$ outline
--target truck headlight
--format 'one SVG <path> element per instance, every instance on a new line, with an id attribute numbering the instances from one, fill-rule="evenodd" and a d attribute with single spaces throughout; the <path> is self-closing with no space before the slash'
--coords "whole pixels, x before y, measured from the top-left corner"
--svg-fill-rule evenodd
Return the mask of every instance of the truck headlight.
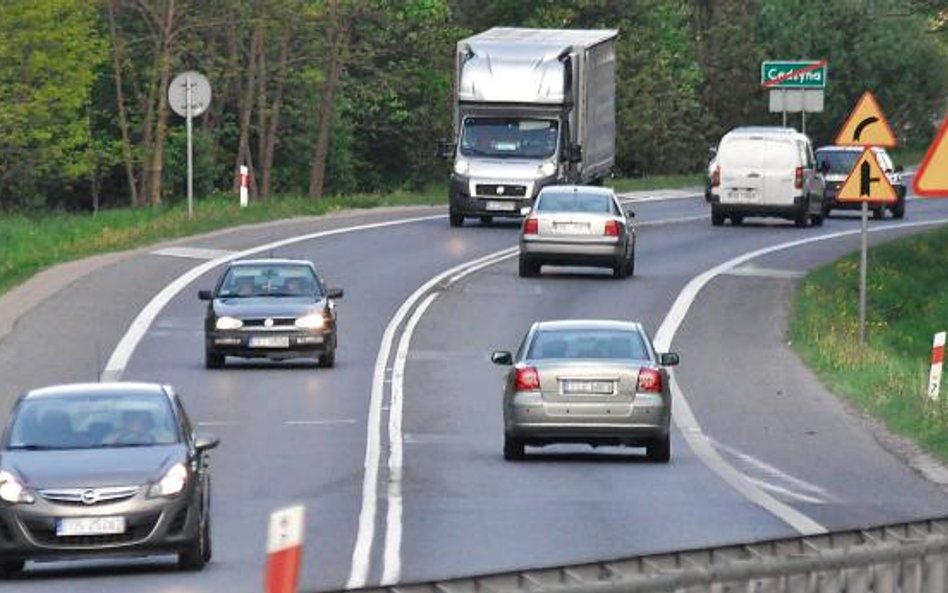
<path id="1" fill-rule="evenodd" d="M 541 175 L 546 176 L 551 176 L 555 174 L 557 170 L 557 166 L 555 162 L 550 161 L 544 163 L 538 167 L 538 171 Z"/>
<path id="2" fill-rule="evenodd" d="M 468 173 L 470 166 L 468 161 L 464 159 L 459 159 L 455 161 L 454 168 L 454 172 L 459 175 L 464 175 Z"/>
<path id="3" fill-rule="evenodd" d="M 5 502 L 14 504 L 23 503 L 30 504 L 34 502 L 33 496 L 28 493 L 20 481 L 11 473 L 7 471 L 0 471 L 0 500 Z"/>
<path id="4" fill-rule="evenodd" d="M 232 330 L 241 328 L 243 326 L 243 322 L 241 320 L 231 317 L 226 316 L 222 316 L 216 320 L 216 329 L 221 330 Z"/>

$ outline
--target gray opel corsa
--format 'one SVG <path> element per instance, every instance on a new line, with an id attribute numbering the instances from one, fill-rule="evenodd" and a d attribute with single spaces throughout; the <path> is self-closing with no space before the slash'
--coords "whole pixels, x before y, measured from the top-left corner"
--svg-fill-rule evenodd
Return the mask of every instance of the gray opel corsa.
<path id="1" fill-rule="evenodd" d="M 179 398 L 169 385 L 118 382 L 62 385 L 33 390 L 19 397 L 14 407 L 0 448 L 0 576 L 8 577 L 22 570 L 26 560 L 104 556 L 176 554 L 180 568 L 198 571 L 211 558 L 210 478 L 206 453 L 219 444 L 215 437 L 195 435 Z"/>
<path id="2" fill-rule="evenodd" d="M 646 332 L 639 323 L 617 321 L 564 320 L 533 323 L 516 354 L 506 351 L 495 351 L 492 356 L 493 363 L 511 367 L 506 376 L 503 399 L 505 428 L 504 455 L 509 461 L 524 458 L 525 445 L 540 446 L 557 443 L 585 443 L 593 446 L 614 445 L 645 447 L 649 461 L 668 462 L 670 458 L 670 437 L 671 399 L 667 367 L 678 364 L 677 353 L 656 353 Z"/>

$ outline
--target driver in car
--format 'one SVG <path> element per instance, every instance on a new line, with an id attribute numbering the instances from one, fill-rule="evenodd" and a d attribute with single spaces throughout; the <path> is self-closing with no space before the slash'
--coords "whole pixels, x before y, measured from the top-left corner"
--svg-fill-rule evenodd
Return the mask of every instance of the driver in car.
<path id="1" fill-rule="evenodd" d="M 116 430 L 104 439 L 104 443 L 109 444 L 150 444 L 155 442 L 155 437 L 152 431 L 152 420 L 151 415 L 148 411 L 132 410 L 127 410 L 122 413 L 122 425 Z"/>

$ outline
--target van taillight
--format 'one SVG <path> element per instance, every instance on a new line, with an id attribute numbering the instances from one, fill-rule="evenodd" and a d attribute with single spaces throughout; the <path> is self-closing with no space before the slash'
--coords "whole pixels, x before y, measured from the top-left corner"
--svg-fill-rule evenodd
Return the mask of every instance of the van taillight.
<path id="1" fill-rule="evenodd" d="M 639 371 L 637 387 L 637 391 L 641 393 L 661 393 L 663 388 L 661 372 L 657 369 L 643 368 Z"/>
<path id="2" fill-rule="evenodd" d="M 525 220 L 523 230 L 524 235 L 531 234 L 533 235 L 538 234 L 538 219 L 530 217 Z"/>
<path id="3" fill-rule="evenodd" d="M 803 189 L 803 171 L 804 171 L 803 167 L 797 167 L 795 171 L 795 178 L 794 185 L 795 189 Z"/>
<path id="4" fill-rule="evenodd" d="M 538 372 L 535 367 L 525 367 L 516 369 L 515 374 L 515 388 L 517 392 L 528 391 L 536 391 L 540 390 L 540 382 Z"/>
<path id="5" fill-rule="evenodd" d="M 620 224 L 614 220 L 606 221 L 604 231 L 605 236 L 611 236 L 618 237 L 620 234 Z"/>
<path id="6" fill-rule="evenodd" d="M 711 175 L 711 186 L 716 187 L 720 186 L 721 178 L 721 173 L 720 166 L 716 165 Z"/>

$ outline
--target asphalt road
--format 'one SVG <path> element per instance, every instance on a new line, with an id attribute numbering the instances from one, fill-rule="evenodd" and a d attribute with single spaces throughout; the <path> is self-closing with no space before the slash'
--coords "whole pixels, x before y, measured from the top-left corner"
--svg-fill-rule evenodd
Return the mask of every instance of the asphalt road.
<path id="1" fill-rule="evenodd" d="M 181 391 L 192 417 L 223 440 L 212 456 L 214 560 L 203 573 L 176 573 L 172 558 L 29 565 L 25 577 L 3 585 L 4 591 L 184 592 L 261 590 L 266 517 L 276 507 L 299 502 L 308 506 L 302 590 L 327 589 L 391 579 L 411 581 L 797 535 L 789 516 L 796 512 L 825 529 L 848 528 L 948 514 L 948 496 L 880 446 L 863 424 L 825 391 L 785 344 L 786 306 L 799 273 L 858 247 L 858 234 L 806 244 L 753 259 L 710 280 L 692 304 L 671 345 L 683 355 L 676 380 L 702 430 L 688 429 L 688 438 L 705 438 L 717 457 L 696 451 L 678 428 L 673 434 L 673 461 L 665 467 L 642 462 L 639 451 L 562 446 L 529 450 L 527 462 L 506 463 L 501 454 L 500 368 L 488 363 L 491 349 L 514 349 L 532 320 L 570 317 L 635 318 L 656 334 L 682 289 L 700 273 L 748 252 L 791 241 L 859 229 L 856 215 L 839 214 L 820 228 L 799 229 L 778 220 L 712 229 L 701 199 L 640 202 L 636 277 L 619 282 L 598 271 L 549 267 L 539 279 L 518 279 L 515 259 L 499 259 L 469 273 L 462 268 L 416 296 L 418 288 L 448 269 L 516 245 L 516 224 L 450 229 L 441 210 L 424 208 L 330 217 L 233 231 L 180 242 L 178 246 L 235 251 L 289 237 L 399 219 L 414 221 L 329 235 L 273 249 L 273 255 L 314 259 L 330 285 L 346 289 L 339 306 L 340 340 L 336 369 L 324 370 L 309 364 L 235 363 L 218 372 L 203 369 L 200 289 L 213 285 L 215 269 L 172 298 L 148 328 L 122 375 L 125 379 L 166 381 Z M 0 408 L 4 418 L 16 392 L 42 384 L 94 379 L 141 308 L 171 281 L 203 261 L 152 248 L 89 273 L 29 311 L 0 343 L 0 375 L 5 378 Z M 910 202 L 905 224 L 948 217 L 948 201 Z M 889 220 L 871 223 L 874 242 L 923 229 Z M 745 490 L 722 478 L 722 467 L 734 470 Z M 366 475 L 379 478 L 375 489 L 365 492 Z M 407 299 L 416 306 L 396 315 Z"/>

